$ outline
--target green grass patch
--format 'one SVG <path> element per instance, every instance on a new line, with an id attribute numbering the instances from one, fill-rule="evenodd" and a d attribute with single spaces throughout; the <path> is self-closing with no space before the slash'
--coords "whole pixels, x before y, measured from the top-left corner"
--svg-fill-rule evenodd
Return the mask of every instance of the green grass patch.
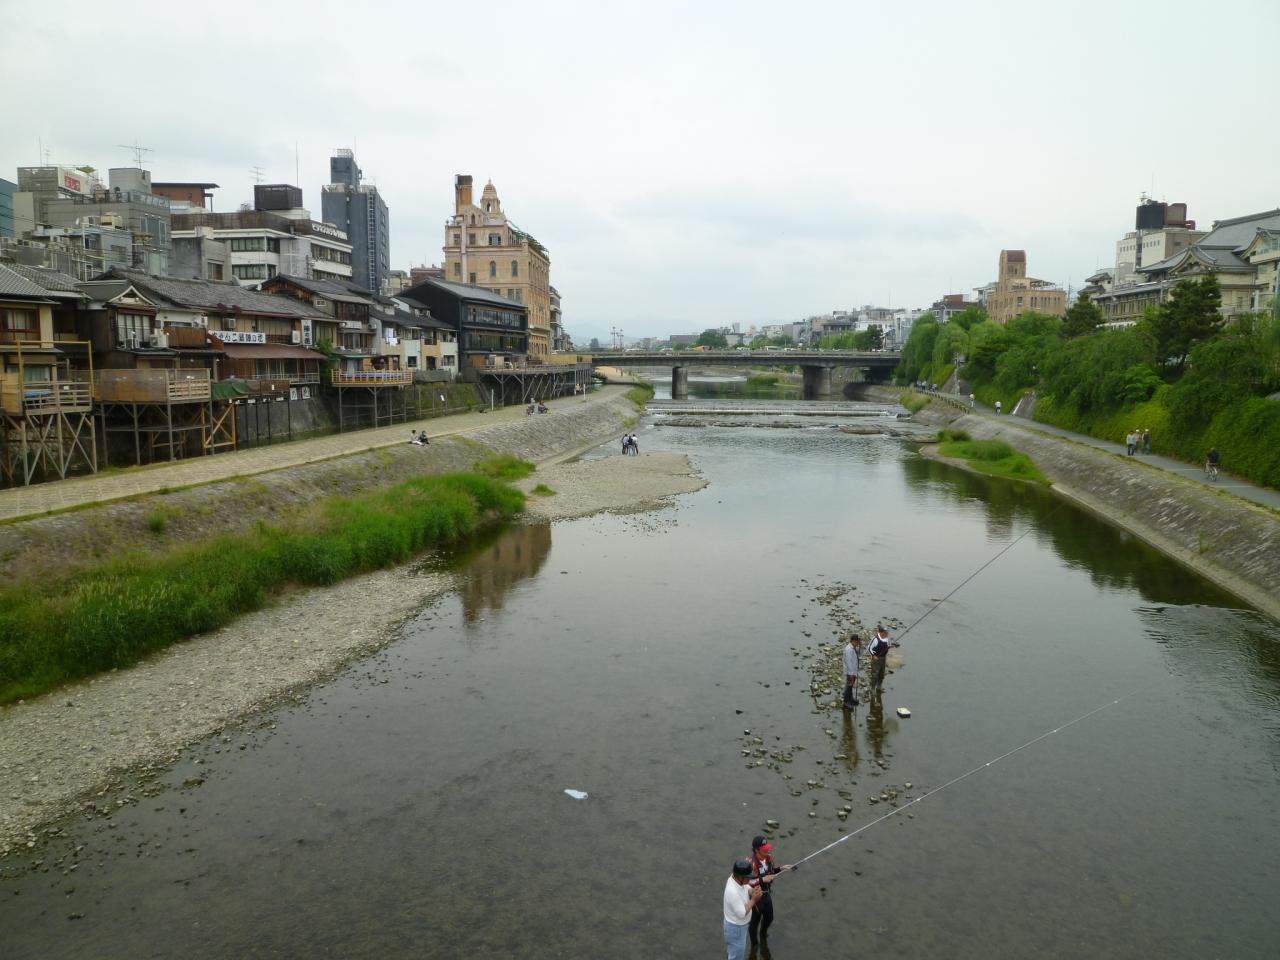
<path id="1" fill-rule="evenodd" d="M 625 396 L 636 407 L 639 412 L 643 412 L 647 402 L 654 396 L 654 389 L 651 383 L 647 381 L 641 381 L 638 385 L 634 386 L 626 391 Z"/>
<path id="2" fill-rule="evenodd" d="M 999 440 L 956 440 L 941 443 L 938 450 L 941 455 L 952 458 L 965 460 L 972 469 L 986 475 L 1046 484 L 1047 480 L 1026 455 L 1017 451 L 1006 442 Z"/>
<path id="3" fill-rule="evenodd" d="M 782 375 L 775 373 L 757 373 L 749 375 L 746 382 L 748 386 L 757 387 L 763 387 L 774 386 L 783 380 Z"/>
<path id="4" fill-rule="evenodd" d="M 158 535 L 162 534 L 166 526 L 167 520 L 166 515 L 159 511 L 154 511 L 149 513 L 146 519 L 146 525 L 149 531 L 153 534 Z"/>
<path id="5" fill-rule="evenodd" d="M 531 491 L 534 495 L 543 496 L 552 496 L 557 492 L 543 483 L 539 483 Z"/>
<path id="6" fill-rule="evenodd" d="M 110 559 L 67 578 L 0 589 L 0 704 L 44 692 L 60 684 L 106 670 L 127 666 L 169 644 L 216 628 L 265 605 L 272 596 L 294 585 L 327 585 L 364 572 L 400 563 L 427 548 L 456 543 L 475 532 L 489 517 L 509 518 L 524 508 L 522 493 L 492 478 L 466 473 L 417 477 L 361 496 L 326 500 L 297 527 L 261 523 L 251 532 L 226 536 L 161 555 L 133 554 Z"/>
<path id="7" fill-rule="evenodd" d="M 939 438 L 939 442 L 958 442 L 969 441 L 971 438 L 967 431 L 947 428 L 940 431 Z"/>
<path id="8" fill-rule="evenodd" d="M 514 481 L 529 476 L 535 469 L 535 465 L 510 454 L 499 454 L 495 453 L 486 457 L 476 465 L 476 470 L 484 476 L 494 480 L 503 481 Z"/>
<path id="9" fill-rule="evenodd" d="M 929 402 L 926 396 L 914 391 L 907 391 L 900 397 L 899 402 L 913 414 L 918 412 L 926 406 Z"/>

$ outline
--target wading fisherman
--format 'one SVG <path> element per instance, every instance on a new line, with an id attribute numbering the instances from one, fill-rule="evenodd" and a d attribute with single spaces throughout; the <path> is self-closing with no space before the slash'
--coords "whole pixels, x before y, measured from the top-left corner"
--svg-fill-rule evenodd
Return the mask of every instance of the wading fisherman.
<path id="1" fill-rule="evenodd" d="M 843 667 L 846 678 L 846 686 L 844 692 L 843 705 L 844 709 L 851 709 L 859 704 L 857 693 L 859 663 L 862 641 L 856 631 L 850 631 L 843 652 Z"/>
<path id="2" fill-rule="evenodd" d="M 752 840 L 751 873 L 750 885 L 762 892 L 752 911 L 749 926 L 749 937 L 753 944 L 768 940 L 768 931 L 773 921 L 773 908 L 771 896 L 771 885 L 774 878 L 780 873 L 794 869 L 792 865 L 779 866 L 773 861 L 771 844 L 765 836 L 759 834 Z"/>
<path id="3" fill-rule="evenodd" d="M 726 883 L 723 898 L 723 928 L 728 960 L 745 960 L 747 945 L 747 928 L 753 909 L 762 895 L 760 889 L 749 887 L 752 867 L 749 860 L 738 860 L 733 865 L 732 872 Z"/>
<path id="4" fill-rule="evenodd" d="M 892 645 L 888 632 L 882 625 L 877 625 L 876 629 L 869 646 L 869 651 L 871 658 L 869 684 L 873 696 L 880 696 L 886 666 L 888 653 Z"/>

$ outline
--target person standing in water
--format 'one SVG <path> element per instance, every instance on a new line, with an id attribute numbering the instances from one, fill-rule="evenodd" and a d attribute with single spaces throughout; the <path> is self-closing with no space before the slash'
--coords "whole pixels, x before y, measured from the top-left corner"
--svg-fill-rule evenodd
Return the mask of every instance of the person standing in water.
<path id="1" fill-rule="evenodd" d="M 750 939 L 753 944 L 767 942 L 769 928 L 773 921 L 773 907 L 771 895 L 772 882 L 778 874 L 795 869 L 792 865 L 777 866 L 772 857 L 772 847 L 767 837 L 758 834 L 752 841 L 751 872 L 750 885 L 761 891 L 761 896 L 753 909 L 748 929 Z"/>
<path id="2" fill-rule="evenodd" d="M 748 925 L 753 910 L 763 895 L 759 887 L 749 887 L 752 870 L 750 860 L 738 860 L 733 864 L 732 872 L 725 885 L 723 897 L 723 932 L 728 960 L 745 960 L 748 935 Z"/>
<path id="3" fill-rule="evenodd" d="M 869 651 L 871 658 L 871 665 L 869 683 L 872 695 L 877 697 L 880 695 L 886 668 L 888 653 L 892 645 L 887 629 L 878 624 L 869 647 Z"/>
<path id="4" fill-rule="evenodd" d="M 843 652 L 843 667 L 846 680 L 846 686 L 844 691 L 843 706 L 846 710 L 851 709 L 859 704 L 857 693 L 859 666 L 859 659 L 862 643 L 861 638 L 856 631 L 850 631 Z"/>

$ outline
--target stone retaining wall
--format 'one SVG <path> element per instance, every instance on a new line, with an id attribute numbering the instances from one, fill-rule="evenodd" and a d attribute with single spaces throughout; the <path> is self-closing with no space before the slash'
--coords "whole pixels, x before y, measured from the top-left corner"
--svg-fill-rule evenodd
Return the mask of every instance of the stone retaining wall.
<path id="1" fill-rule="evenodd" d="M 916 415 L 916 419 L 963 430 L 976 439 L 1002 439 L 1029 456 L 1052 483 L 1055 492 L 1131 533 L 1273 617 L 1280 619 L 1280 515 L 1217 489 L 1081 443 L 1037 431 L 1010 417 L 995 419 L 931 405 Z M 874 399 L 894 399 L 898 392 L 884 388 L 867 388 L 863 396 Z"/>

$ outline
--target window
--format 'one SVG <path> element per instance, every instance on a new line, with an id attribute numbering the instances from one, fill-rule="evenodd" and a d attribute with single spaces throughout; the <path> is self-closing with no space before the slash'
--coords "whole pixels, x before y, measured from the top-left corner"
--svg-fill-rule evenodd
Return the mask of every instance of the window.
<path id="1" fill-rule="evenodd" d="M 453 232 L 453 245 L 456 246 L 460 245 L 461 241 L 461 232 Z"/>
<path id="2" fill-rule="evenodd" d="M 235 237 L 230 239 L 230 250 L 234 252 L 261 252 L 266 250 L 266 238 L 262 237 Z M 278 252 L 278 241 L 276 241 L 276 252 Z"/>
<path id="3" fill-rule="evenodd" d="M 38 314 L 36 310 L 0 308 L 0 342 L 15 342 L 19 340 L 39 339 Z"/>
<path id="4" fill-rule="evenodd" d="M 263 280 L 275 275 L 275 267 L 265 264 L 232 264 L 232 274 L 235 278 L 243 280 Z"/>
<path id="5" fill-rule="evenodd" d="M 154 318 L 148 315 L 123 312 L 118 312 L 115 317 L 116 327 L 117 345 L 125 344 L 131 341 L 138 343 L 151 334 Z"/>
<path id="6" fill-rule="evenodd" d="M 492 279 L 497 277 L 497 266 L 496 261 L 489 261 L 489 275 Z"/>
<path id="7" fill-rule="evenodd" d="M 407 358 L 407 366 L 410 368 L 416 368 L 418 365 L 418 357 L 411 355 Z"/>
<path id="8" fill-rule="evenodd" d="M 488 245 L 493 246 L 501 246 L 501 235 L 497 233 L 490 233 L 488 236 Z"/>
<path id="9" fill-rule="evenodd" d="M 468 245 L 474 246 L 476 242 L 474 233 L 468 232 Z"/>
<path id="10" fill-rule="evenodd" d="M 519 275 L 518 261 L 512 259 L 511 264 L 511 276 L 514 278 L 518 277 Z"/>
<path id="11" fill-rule="evenodd" d="M 453 272 L 454 276 L 461 277 L 461 266 L 460 262 L 455 262 L 453 265 Z"/>
<path id="12" fill-rule="evenodd" d="M 477 276 L 473 271 L 469 275 L 469 283 L 474 285 L 477 281 Z"/>

